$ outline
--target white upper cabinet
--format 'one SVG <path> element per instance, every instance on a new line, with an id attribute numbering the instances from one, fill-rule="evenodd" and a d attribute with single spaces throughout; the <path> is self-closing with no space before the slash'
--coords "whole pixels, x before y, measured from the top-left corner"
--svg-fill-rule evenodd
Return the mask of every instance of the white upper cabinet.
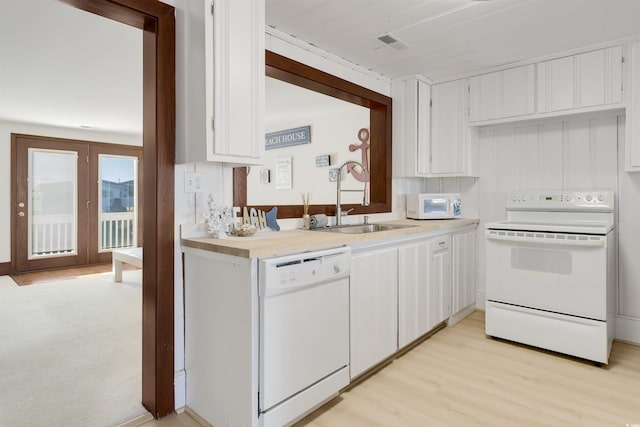
<path id="1" fill-rule="evenodd" d="M 543 62 L 537 64 L 538 100 L 537 112 L 542 113 L 622 103 L 622 46 L 616 46 L 610 48 L 602 49 Z"/>
<path id="2" fill-rule="evenodd" d="M 468 116 L 469 108 L 468 99 L 469 83 L 467 79 L 463 79 L 445 83 L 432 85 L 431 90 L 432 101 L 431 110 L 430 169 L 429 176 L 476 176 L 475 165 L 475 157 L 472 151 L 474 147 L 471 139 L 471 130 L 468 124 Z"/>
<path id="3" fill-rule="evenodd" d="M 429 163 L 430 115 L 431 87 L 427 81 L 418 77 L 413 77 L 394 80 L 392 84 L 393 112 L 393 168 L 395 177 L 424 177 L 429 175 Z"/>
<path id="4" fill-rule="evenodd" d="M 213 121 L 215 125 L 211 138 L 206 138 L 213 141 L 208 160 L 236 163 L 251 164 L 261 164 L 264 147 L 264 96 L 265 74 L 264 34 L 265 18 L 265 3 L 259 0 L 215 0 L 213 16 L 213 86 L 214 108 Z"/>
<path id="5" fill-rule="evenodd" d="M 265 37 L 265 2 L 256 0 L 202 0 L 186 2 L 187 13 L 185 17 L 185 56 L 177 58 L 177 69 L 184 71 L 185 111 L 184 123 L 186 139 L 177 150 L 178 163 L 212 161 L 240 165 L 261 164 L 264 150 L 264 101 L 265 67 L 264 41 Z"/>
<path id="6" fill-rule="evenodd" d="M 535 92 L 535 66 L 531 64 L 526 66 L 518 67 L 473 77 L 470 80 L 470 122 L 474 122 L 533 114 L 535 110 L 534 96 Z"/>

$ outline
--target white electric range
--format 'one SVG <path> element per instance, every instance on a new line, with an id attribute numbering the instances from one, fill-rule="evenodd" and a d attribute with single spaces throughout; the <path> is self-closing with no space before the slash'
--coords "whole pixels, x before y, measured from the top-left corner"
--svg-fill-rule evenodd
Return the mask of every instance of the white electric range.
<path id="1" fill-rule="evenodd" d="M 486 224 L 486 334 L 607 364 L 613 338 L 616 281 L 615 196 L 611 191 L 562 191 L 515 192 L 508 195 L 506 220 Z"/>

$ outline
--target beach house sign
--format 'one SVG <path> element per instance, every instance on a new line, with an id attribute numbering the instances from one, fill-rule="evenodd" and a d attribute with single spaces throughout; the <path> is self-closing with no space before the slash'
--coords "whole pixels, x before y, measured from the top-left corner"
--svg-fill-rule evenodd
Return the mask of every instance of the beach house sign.
<path id="1" fill-rule="evenodd" d="M 268 133 L 266 135 L 265 149 L 267 150 L 297 145 L 308 144 L 311 142 L 310 135 L 310 126 L 300 127 L 276 132 Z"/>

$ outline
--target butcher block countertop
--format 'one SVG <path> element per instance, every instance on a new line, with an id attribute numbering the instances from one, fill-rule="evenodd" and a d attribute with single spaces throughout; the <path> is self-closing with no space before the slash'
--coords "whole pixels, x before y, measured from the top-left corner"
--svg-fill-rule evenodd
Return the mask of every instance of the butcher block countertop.
<path id="1" fill-rule="evenodd" d="M 183 247 L 199 249 L 218 253 L 246 258 L 254 258 L 275 256 L 339 246 L 346 246 L 378 240 L 401 237 L 424 233 L 453 231 L 460 228 L 478 223 L 478 219 L 418 220 L 405 219 L 373 223 L 382 224 L 407 225 L 411 227 L 360 234 L 348 234 L 297 229 L 274 232 L 259 232 L 250 237 L 243 237 L 229 236 L 221 239 L 205 238 L 184 238 L 180 241 Z"/>

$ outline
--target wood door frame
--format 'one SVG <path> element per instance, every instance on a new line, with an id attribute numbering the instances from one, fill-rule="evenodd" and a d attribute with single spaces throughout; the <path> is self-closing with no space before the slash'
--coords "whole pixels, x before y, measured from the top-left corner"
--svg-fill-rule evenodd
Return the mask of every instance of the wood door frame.
<path id="1" fill-rule="evenodd" d="M 11 193 L 11 205 L 18 211 L 18 200 L 25 201 L 28 209 L 29 202 L 26 193 L 19 197 L 20 183 L 13 182 L 27 166 L 18 163 L 23 156 L 19 155 L 22 150 L 33 148 L 52 149 L 65 149 L 60 147 L 66 145 L 75 146 L 69 150 L 84 148 L 84 152 L 80 157 L 78 164 L 79 177 L 78 184 L 78 252 L 82 251 L 81 261 L 76 261 L 72 266 L 111 262 L 111 252 L 98 252 L 98 236 L 90 231 L 98 229 L 99 206 L 98 199 L 102 196 L 86 187 L 91 182 L 96 182 L 99 178 L 99 155 L 123 155 L 138 158 L 137 183 L 136 192 L 138 197 L 136 221 L 138 226 L 137 235 L 137 241 L 143 244 L 143 201 L 140 195 L 142 187 L 143 168 L 142 147 L 138 146 L 74 139 L 15 133 L 11 133 L 11 174 L 12 178 Z M 60 258 L 47 258 L 34 262 L 27 262 L 28 266 L 24 266 L 19 261 L 20 254 L 27 254 L 26 245 L 21 239 L 25 234 L 17 231 L 18 223 L 17 212 L 12 212 L 11 221 L 11 232 L 14 237 L 11 241 L 11 274 L 19 273 L 32 270 L 65 267 L 69 265 Z M 79 215 L 85 200 L 89 200 L 89 209 L 86 216 Z M 81 173 L 81 166 L 86 166 L 86 173 Z M 26 148 L 24 144 L 35 146 Z M 86 156 L 87 162 L 82 161 Z M 41 265 L 36 267 L 32 263 Z M 84 223 L 79 219 L 85 219 Z M 85 237 L 83 242 L 81 236 Z"/>
<path id="2" fill-rule="evenodd" d="M 88 145 L 82 141 L 11 133 L 11 189 L 10 202 L 13 209 L 11 213 L 11 270 L 13 274 L 35 270 L 56 268 L 80 265 L 86 265 L 88 261 L 88 238 L 86 234 L 89 224 L 87 211 L 82 208 L 89 194 L 88 184 L 89 168 L 88 163 L 82 160 L 89 152 Z M 28 167 L 30 149 L 71 151 L 78 153 L 76 192 L 77 197 L 76 216 L 76 255 L 50 257 L 39 259 L 29 259 L 31 254 L 28 248 L 28 227 L 29 215 L 19 219 L 17 213 L 31 210 L 31 200 L 27 197 L 29 176 Z M 25 207 L 18 207 L 19 202 L 25 203 Z"/>
<path id="3" fill-rule="evenodd" d="M 143 156 L 145 167 L 143 179 L 144 193 L 144 243 L 142 305 L 142 403 L 156 419 L 174 411 L 174 207 L 175 123 L 175 26 L 174 7 L 156 0 L 60 0 L 72 6 L 143 30 Z"/>

